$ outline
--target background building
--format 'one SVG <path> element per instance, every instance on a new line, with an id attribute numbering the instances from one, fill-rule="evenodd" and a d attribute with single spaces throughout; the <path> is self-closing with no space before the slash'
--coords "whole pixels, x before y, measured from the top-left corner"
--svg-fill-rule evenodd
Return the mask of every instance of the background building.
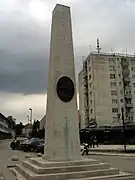
<path id="1" fill-rule="evenodd" d="M 15 126 L 15 122 L 12 117 L 13 116 L 5 117 L 1 112 L 0 115 L 0 139 L 10 138 L 14 136 L 15 134 L 15 130 L 14 132 Z"/>
<path id="2" fill-rule="evenodd" d="M 23 127 L 22 132 L 22 134 L 26 137 L 30 136 L 29 135 L 32 131 L 32 124 L 27 124 Z"/>
<path id="3" fill-rule="evenodd" d="M 45 128 L 46 116 L 46 114 L 40 121 L 40 129 L 41 129 Z"/>
<path id="4" fill-rule="evenodd" d="M 80 124 L 80 129 L 86 128 L 85 127 L 85 123 L 84 108 L 84 92 L 83 77 L 83 70 L 81 70 L 78 76 L 78 80 L 79 84 L 78 82 L 79 87 L 78 85 L 79 93 L 79 110 L 80 118 L 79 116 L 80 122 L 79 121 Z"/>
<path id="5" fill-rule="evenodd" d="M 134 114 L 135 106 L 135 56 L 131 55 L 116 54 L 110 53 L 112 54 L 100 53 L 92 52 L 85 60 L 83 63 L 83 67 L 82 71 L 78 74 L 79 84 L 79 103 L 81 118 L 85 123 L 85 127 L 90 125 L 107 126 L 122 126 L 122 115 L 121 110 L 124 109 L 125 124 L 130 125 L 134 125 L 135 119 L 135 112 Z"/>

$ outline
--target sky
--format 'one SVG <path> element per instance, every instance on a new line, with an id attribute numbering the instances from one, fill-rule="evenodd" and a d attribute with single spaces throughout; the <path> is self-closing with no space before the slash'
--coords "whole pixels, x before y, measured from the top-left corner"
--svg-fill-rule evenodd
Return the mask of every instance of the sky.
<path id="1" fill-rule="evenodd" d="M 49 57 L 49 50 L 51 23 L 51 13 L 57 2 L 71 7 L 74 50 L 75 60 L 76 77 L 82 66 L 83 59 L 92 51 L 96 51 L 96 39 L 99 38 L 101 47 L 103 52 L 110 52 L 110 51 L 126 53 L 126 48 L 128 53 L 135 53 L 135 1 L 133 0 L 57 0 L 0 0 L 0 84 L 0 111 L 6 116 L 12 116 L 19 122 L 27 123 L 27 117 L 30 113 L 28 108 L 33 108 L 33 119 L 37 119 L 40 120 L 44 115 L 46 111 L 47 88 Z"/>

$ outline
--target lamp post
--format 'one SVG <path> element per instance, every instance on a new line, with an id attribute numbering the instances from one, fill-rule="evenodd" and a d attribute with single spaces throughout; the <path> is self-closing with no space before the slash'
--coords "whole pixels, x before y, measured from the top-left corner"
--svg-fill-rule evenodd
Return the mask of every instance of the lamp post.
<path id="1" fill-rule="evenodd" d="M 122 106 L 121 110 L 122 116 L 122 124 L 124 136 L 124 149 L 126 153 L 126 139 L 125 130 L 125 126 L 124 113 L 124 108 Z"/>
<path id="2" fill-rule="evenodd" d="M 29 108 L 30 114 L 30 124 L 32 124 L 32 108 Z"/>
<path id="3" fill-rule="evenodd" d="M 121 114 L 123 115 L 118 114 L 118 118 L 119 120 L 121 115 L 122 125 L 122 129 L 124 141 L 124 150 L 126 153 L 126 140 L 125 129 L 125 125 L 124 112 L 124 108 L 122 106 L 121 110 Z"/>
<path id="4" fill-rule="evenodd" d="M 29 125 L 29 116 L 27 114 L 28 123 Z"/>

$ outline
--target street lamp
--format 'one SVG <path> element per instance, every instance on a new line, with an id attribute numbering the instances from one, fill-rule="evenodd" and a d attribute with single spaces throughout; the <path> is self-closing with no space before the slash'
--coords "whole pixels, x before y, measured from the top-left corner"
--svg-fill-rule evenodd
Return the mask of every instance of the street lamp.
<path id="1" fill-rule="evenodd" d="M 126 134 L 125 130 L 125 126 L 124 113 L 124 107 L 121 108 L 121 114 L 123 115 L 118 114 L 118 118 L 119 120 L 121 115 L 122 123 L 122 129 L 124 141 L 124 150 L 126 153 L 126 136 L 125 132 Z"/>
<path id="2" fill-rule="evenodd" d="M 30 124 L 32 124 L 32 108 L 29 108 L 30 114 Z"/>
<path id="3" fill-rule="evenodd" d="M 28 125 L 29 123 L 29 116 L 27 114 L 28 121 Z"/>

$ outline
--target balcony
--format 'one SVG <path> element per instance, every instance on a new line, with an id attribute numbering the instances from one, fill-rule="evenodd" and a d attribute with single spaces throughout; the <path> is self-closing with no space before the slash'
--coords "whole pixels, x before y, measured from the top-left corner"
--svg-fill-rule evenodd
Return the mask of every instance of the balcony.
<path id="1" fill-rule="evenodd" d="M 123 69 L 123 76 L 127 76 L 130 72 L 128 68 L 124 68 L 126 69 Z"/>
<path id="2" fill-rule="evenodd" d="M 132 95 L 130 94 L 126 94 L 124 95 L 126 99 L 132 99 Z"/>
<path id="3" fill-rule="evenodd" d="M 123 60 L 122 58 L 122 66 L 124 67 L 129 65 L 128 61 L 124 58 Z"/>
<path id="4" fill-rule="evenodd" d="M 126 82 L 130 82 L 130 78 L 128 77 L 124 77 L 124 81 Z"/>
<path id="5" fill-rule="evenodd" d="M 125 106 L 128 108 L 133 108 L 133 104 L 131 103 L 125 103 Z"/>

